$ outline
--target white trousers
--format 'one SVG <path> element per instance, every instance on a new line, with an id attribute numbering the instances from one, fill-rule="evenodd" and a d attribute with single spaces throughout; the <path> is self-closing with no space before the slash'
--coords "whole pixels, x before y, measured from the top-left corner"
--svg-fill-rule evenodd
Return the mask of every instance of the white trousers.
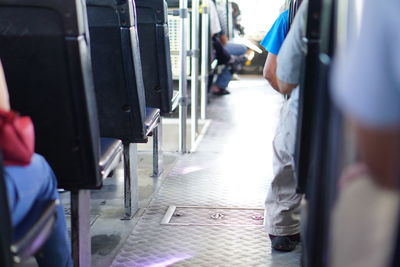
<path id="1" fill-rule="evenodd" d="M 290 99 L 283 104 L 281 111 L 280 118 L 273 142 L 273 178 L 267 196 L 265 203 L 265 228 L 267 233 L 278 236 L 298 234 L 300 231 L 300 209 L 301 195 L 296 193 L 297 182 L 295 179 L 293 166 L 294 160 L 294 154 L 296 137 L 297 119 L 298 89 L 295 89 Z"/>
<path id="2" fill-rule="evenodd" d="M 347 184 L 343 186 L 337 200 L 333 215 L 330 243 L 330 267 L 381 267 L 388 266 L 392 259 L 392 251 L 397 234 L 398 220 L 398 214 L 400 210 L 400 196 L 399 192 L 386 190 L 376 186 L 368 174 L 364 173 L 353 179 Z"/>

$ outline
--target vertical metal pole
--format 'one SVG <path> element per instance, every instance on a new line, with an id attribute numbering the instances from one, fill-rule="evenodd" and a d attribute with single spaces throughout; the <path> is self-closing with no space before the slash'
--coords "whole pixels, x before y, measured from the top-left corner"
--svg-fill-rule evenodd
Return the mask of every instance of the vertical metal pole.
<path id="1" fill-rule="evenodd" d="M 75 190 L 71 192 L 71 223 L 72 245 L 72 250 L 74 265 L 76 267 L 84 267 L 91 266 L 91 247 L 90 224 L 90 190 Z"/>
<path id="2" fill-rule="evenodd" d="M 160 117 L 159 125 L 153 131 L 153 170 L 152 177 L 158 177 L 163 171 L 163 162 L 162 141 L 162 118 Z"/>
<path id="3" fill-rule="evenodd" d="M 227 11 L 228 29 L 228 34 L 229 40 L 232 40 L 233 36 L 234 38 L 233 33 L 234 28 L 233 25 L 233 14 L 232 5 L 230 0 L 227 0 Z"/>
<path id="4" fill-rule="evenodd" d="M 188 29 L 187 25 L 188 13 L 188 0 L 180 0 L 180 56 L 180 69 L 179 86 L 180 96 L 179 119 L 180 117 L 179 126 L 179 152 L 183 153 L 187 153 L 187 107 L 188 103 L 187 96 L 187 47 Z"/>
<path id="5" fill-rule="evenodd" d="M 201 119 L 206 119 L 207 100 L 208 88 L 209 54 L 209 43 L 211 37 L 209 31 L 209 9 L 208 5 L 210 0 L 203 0 L 202 3 L 203 7 L 202 14 L 202 31 L 201 51 L 202 55 L 201 62 Z"/>
<path id="6" fill-rule="evenodd" d="M 124 143 L 124 204 L 125 212 L 123 220 L 130 220 L 138 209 L 138 185 L 137 164 L 138 160 L 137 159 L 137 144 L 129 143 Z"/>
<path id="7" fill-rule="evenodd" d="M 193 146 L 196 140 L 197 135 L 198 131 L 198 117 L 197 113 L 198 101 L 199 76 L 199 56 L 200 52 L 199 47 L 199 3 L 200 0 L 192 0 L 192 29 L 191 33 L 192 37 L 192 54 L 191 52 L 192 57 L 191 80 L 191 146 Z"/>

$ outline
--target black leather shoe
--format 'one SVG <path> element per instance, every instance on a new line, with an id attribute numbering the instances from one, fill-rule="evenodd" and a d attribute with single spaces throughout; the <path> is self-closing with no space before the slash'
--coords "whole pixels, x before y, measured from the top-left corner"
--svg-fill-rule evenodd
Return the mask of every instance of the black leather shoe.
<path id="1" fill-rule="evenodd" d="M 274 250 L 285 252 L 289 252 L 294 250 L 299 242 L 300 242 L 300 234 L 294 234 L 296 235 L 286 236 L 279 236 L 269 235 L 269 236 L 271 240 L 271 245 Z"/>
<path id="2" fill-rule="evenodd" d="M 213 92 L 214 95 L 216 95 L 220 96 L 229 94 L 231 93 L 227 90 L 225 89 L 221 89 L 217 92 Z"/>

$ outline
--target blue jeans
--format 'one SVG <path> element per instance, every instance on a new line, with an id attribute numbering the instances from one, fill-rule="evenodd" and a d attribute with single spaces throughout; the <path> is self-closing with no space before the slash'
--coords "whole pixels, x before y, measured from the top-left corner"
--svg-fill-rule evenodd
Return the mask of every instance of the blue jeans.
<path id="1" fill-rule="evenodd" d="M 222 71 L 218 76 L 215 84 L 220 88 L 225 90 L 228 86 L 232 78 L 232 73 L 229 68 L 228 66 L 225 66 Z M 240 56 L 244 55 L 248 49 L 243 45 L 230 42 L 223 47 L 232 55 L 239 56 Z"/>
<path id="2" fill-rule="evenodd" d="M 14 228 L 14 240 L 19 238 L 27 231 L 24 228 L 30 227 L 38 218 L 45 207 L 49 200 L 59 199 L 55 175 L 44 158 L 34 153 L 31 164 L 25 167 L 15 166 L 7 166 L 5 169 L 5 179 L 11 216 L 12 224 Z M 65 267 L 72 267 L 71 248 L 67 230 L 65 217 L 63 208 L 60 204 L 57 208 L 57 218 L 54 229 L 52 233 L 36 257 L 36 259 L 40 267 L 52 267 L 56 266 Z"/>

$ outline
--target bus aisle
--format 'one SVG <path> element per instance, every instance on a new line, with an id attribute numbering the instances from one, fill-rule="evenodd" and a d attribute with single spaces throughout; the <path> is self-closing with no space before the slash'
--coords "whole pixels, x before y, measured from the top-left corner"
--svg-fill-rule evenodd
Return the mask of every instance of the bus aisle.
<path id="1" fill-rule="evenodd" d="M 294 253 L 271 253 L 270 242 L 263 228 L 261 220 L 269 177 L 272 173 L 271 146 L 274 130 L 279 114 L 281 97 L 270 88 L 265 81 L 258 77 L 243 76 L 242 80 L 230 83 L 231 95 L 212 99 L 209 108 L 209 117 L 212 121 L 206 134 L 195 152 L 179 158 L 161 186 L 159 191 L 150 202 L 111 266 L 235 266 L 299 266 L 300 246 Z M 173 217 L 165 216 L 169 209 Z M 212 224 L 224 224 L 216 227 Z"/>

